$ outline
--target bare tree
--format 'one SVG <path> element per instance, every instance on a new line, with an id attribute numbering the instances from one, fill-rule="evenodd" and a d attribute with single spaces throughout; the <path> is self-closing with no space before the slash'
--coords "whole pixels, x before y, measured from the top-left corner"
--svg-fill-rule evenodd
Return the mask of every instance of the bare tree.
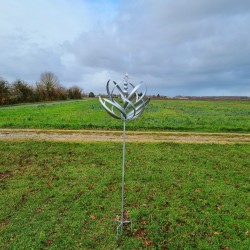
<path id="1" fill-rule="evenodd" d="M 59 100 L 67 100 L 68 98 L 68 96 L 67 89 L 61 86 L 58 86 L 56 89 L 56 98 Z"/>
<path id="2" fill-rule="evenodd" d="M 12 102 L 18 102 L 16 103 L 25 102 L 30 102 L 34 101 L 34 91 L 32 87 L 26 82 L 22 80 L 18 79 L 12 84 L 11 89 L 11 96 Z"/>
<path id="3" fill-rule="evenodd" d="M 1 77 L 0 79 L 0 105 L 6 104 L 8 103 L 9 95 L 9 83 L 3 79 Z"/>
<path id="4" fill-rule="evenodd" d="M 73 86 L 69 88 L 68 91 L 68 97 L 71 99 L 81 99 L 82 97 L 83 91 L 80 87 L 76 86 Z"/>
<path id="5" fill-rule="evenodd" d="M 43 72 L 40 77 L 40 80 L 38 84 L 37 85 L 37 89 L 38 91 L 42 96 L 44 100 L 54 100 L 59 99 L 60 94 L 59 96 L 58 89 L 59 90 L 61 90 L 61 88 L 59 80 L 55 74 L 51 72 Z M 62 91 L 59 91 L 60 92 Z"/>
<path id="6" fill-rule="evenodd" d="M 36 83 L 35 92 L 35 100 L 39 102 L 40 101 L 44 101 L 48 99 L 47 97 L 47 93 L 44 86 L 40 83 L 38 82 Z"/>
<path id="7" fill-rule="evenodd" d="M 57 77 L 54 73 L 47 71 L 49 72 L 45 72 L 41 73 L 40 79 L 40 83 L 44 84 L 47 85 L 45 84 L 50 84 L 56 86 L 60 85 L 59 79 Z"/>

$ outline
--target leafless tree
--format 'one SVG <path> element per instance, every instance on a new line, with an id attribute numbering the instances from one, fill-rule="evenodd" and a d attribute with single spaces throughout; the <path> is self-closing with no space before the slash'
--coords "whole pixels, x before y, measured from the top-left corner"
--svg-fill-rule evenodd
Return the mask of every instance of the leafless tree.
<path id="1" fill-rule="evenodd" d="M 6 104 L 8 103 L 9 91 L 9 86 L 8 82 L 1 78 L 0 79 L 0 105 Z"/>
<path id="2" fill-rule="evenodd" d="M 22 80 L 18 79 L 12 83 L 11 88 L 10 98 L 12 99 L 12 103 L 29 102 L 35 101 L 34 100 L 34 91 L 33 87 L 26 82 Z"/>
<path id="3" fill-rule="evenodd" d="M 83 91 L 80 87 L 76 86 L 73 86 L 69 88 L 68 91 L 68 97 L 71 99 L 81 99 L 82 97 Z"/>
<path id="4" fill-rule="evenodd" d="M 41 94 L 42 99 L 47 100 L 54 100 L 59 99 L 59 95 L 60 96 L 58 92 L 62 93 L 61 92 L 61 88 L 59 80 L 55 74 L 51 72 L 43 72 L 40 77 L 40 80 L 38 84 L 37 85 L 37 90 L 39 94 Z"/>

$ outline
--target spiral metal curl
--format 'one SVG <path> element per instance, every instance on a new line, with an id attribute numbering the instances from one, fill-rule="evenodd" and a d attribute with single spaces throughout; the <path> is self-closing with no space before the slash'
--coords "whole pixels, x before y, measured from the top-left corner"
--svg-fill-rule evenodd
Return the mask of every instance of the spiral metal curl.
<path id="1" fill-rule="evenodd" d="M 150 99 L 145 97 L 147 92 L 146 85 L 143 93 L 139 93 L 138 91 L 142 85 L 142 84 L 135 86 L 132 83 L 128 82 L 128 75 L 126 74 L 124 78 L 124 84 L 123 89 L 113 80 L 114 87 L 110 90 L 110 79 L 107 83 L 106 88 L 108 96 L 108 99 L 99 97 L 99 100 L 103 107 L 113 118 L 117 119 L 121 119 L 125 121 L 127 120 L 131 120 L 136 118 L 143 113 L 144 110 L 148 103 L 149 103 Z M 117 102 L 114 97 L 114 91 L 118 91 L 122 101 L 122 104 Z M 130 94 L 128 91 L 128 86 L 132 87 Z"/>

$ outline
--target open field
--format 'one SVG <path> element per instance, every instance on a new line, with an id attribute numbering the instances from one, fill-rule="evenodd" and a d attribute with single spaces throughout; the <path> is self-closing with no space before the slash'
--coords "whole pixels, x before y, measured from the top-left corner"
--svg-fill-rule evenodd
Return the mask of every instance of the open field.
<path id="1" fill-rule="evenodd" d="M 249 133 L 250 129 L 250 101 L 214 101 L 182 100 L 152 100 L 143 115 L 137 120 L 127 122 L 127 130 L 147 130 L 182 131 L 211 132 L 238 132 Z M 0 128 L 20 128 L 73 129 L 110 129 L 121 130 L 121 122 L 110 117 L 103 109 L 96 98 L 82 101 L 69 102 L 51 105 L 41 105 L 33 107 L 27 106 L 16 108 L 0 109 Z"/>
<path id="2" fill-rule="evenodd" d="M 0 249 L 156 249 L 238 249 L 248 249 L 250 244 L 249 191 L 249 144 L 186 144 L 164 143 L 139 143 L 127 144 L 126 188 L 126 212 L 133 221 L 133 230 L 131 234 L 128 230 L 117 242 L 115 228 L 117 224 L 114 219 L 120 214 L 121 143 L 109 142 L 81 143 L 23 141 L 15 142 L 1 141 L 0 146 L 0 244 Z"/>
<path id="3" fill-rule="evenodd" d="M 216 101 L 152 100 L 141 118 L 127 122 L 126 203 L 126 214 L 133 220 L 133 231 L 126 230 L 122 238 L 116 239 L 116 220 L 120 216 L 122 144 L 121 122 L 113 119 L 103 110 L 97 99 L 34 106 L 12 107 L 0 110 L 0 249 L 147 249 L 248 249 L 250 242 L 249 190 L 250 140 L 250 101 Z"/>

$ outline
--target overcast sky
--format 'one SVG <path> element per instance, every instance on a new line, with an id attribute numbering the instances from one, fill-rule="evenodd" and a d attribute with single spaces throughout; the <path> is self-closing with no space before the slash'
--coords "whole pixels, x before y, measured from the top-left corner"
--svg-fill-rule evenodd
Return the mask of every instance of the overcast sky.
<path id="1" fill-rule="evenodd" d="M 33 84 L 38 81 L 41 73 L 45 71 L 51 71 L 57 75 L 62 85 L 66 86 L 79 85 L 86 92 L 105 93 L 106 82 L 111 79 L 122 83 L 124 73 L 128 73 L 132 83 L 136 84 L 142 81 L 147 84 L 149 94 L 157 94 L 169 96 L 184 95 L 239 95 L 250 96 L 250 0 L 70 0 L 0 0 L 0 77 L 11 82 L 16 79 L 21 79 Z"/>

